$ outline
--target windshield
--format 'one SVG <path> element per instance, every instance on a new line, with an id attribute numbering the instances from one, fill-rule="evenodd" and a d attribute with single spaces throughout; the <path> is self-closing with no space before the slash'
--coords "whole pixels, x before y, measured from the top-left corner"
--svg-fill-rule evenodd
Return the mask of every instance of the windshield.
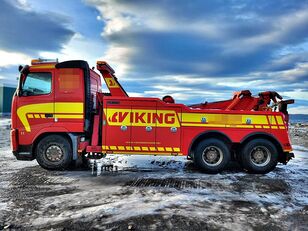
<path id="1" fill-rule="evenodd" d="M 24 82 L 22 86 L 22 95 L 25 96 L 36 95 L 49 94 L 51 91 L 51 83 L 52 77 L 51 73 L 43 72 L 36 72 L 34 73 L 28 73 Z"/>

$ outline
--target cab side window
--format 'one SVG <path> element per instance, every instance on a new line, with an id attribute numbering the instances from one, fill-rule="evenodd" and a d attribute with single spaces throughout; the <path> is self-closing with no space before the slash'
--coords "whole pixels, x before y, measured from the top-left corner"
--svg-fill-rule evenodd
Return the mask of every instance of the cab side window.
<path id="1" fill-rule="evenodd" d="M 43 95 L 51 93 L 52 78 L 52 74 L 51 73 L 43 72 L 37 72 L 33 73 L 29 73 L 26 78 L 22 88 L 22 95 L 25 96 Z"/>

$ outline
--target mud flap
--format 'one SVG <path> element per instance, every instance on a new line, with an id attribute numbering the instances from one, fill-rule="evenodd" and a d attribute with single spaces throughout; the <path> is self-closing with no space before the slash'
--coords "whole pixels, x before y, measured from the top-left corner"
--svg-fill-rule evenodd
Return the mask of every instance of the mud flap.
<path id="1" fill-rule="evenodd" d="M 287 162 L 293 158 L 295 157 L 294 153 L 288 152 L 290 153 L 286 153 L 286 162 Z"/>
<path id="2" fill-rule="evenodd" d="M 73 156 L 73 160 L 77 160 L 78 158 L 78 135 L 72 134 L 73 133 L 68 133 L 69 136 L 71 140 L 72 146 Z"/>
<path id="3" fill-rule="evenodd" d="M 295 157 L 294 153 L 290 152 L 284 152 L 284 160 L 283 158 L 282 162 L 285 166 L 291 159 Z"/>

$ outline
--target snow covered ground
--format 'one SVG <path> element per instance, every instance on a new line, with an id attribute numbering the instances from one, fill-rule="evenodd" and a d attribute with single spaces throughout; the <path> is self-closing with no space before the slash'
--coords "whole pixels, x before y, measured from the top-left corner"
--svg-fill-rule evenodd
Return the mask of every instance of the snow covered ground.
<path id="1" fill-rule="evenodd" d="M 287 165 L 278 165 L 274 172 L 264 175 L 247 174 L 232 164 L 225 172 L 215 175 L 204 174 L 195 169 L 193 165 L 183 157 L 109 156 L 111 162 L 118 166 L 119 171 L 103 171 L 99 177 L 92 176 L 90 171 L 47 171 L 39 167 L 35 161 L 29 162 L 17 161 L 10 152 L 9 147 L 7 126 L 2 126 L 0 136 L 0 228 L 6 228 L 28 230 L 46 229 L 63 230 L 122 230 L 134 229 L 139 230 L 205 230 L 209 229 L 244 230 L 305 230 L 308 226 L 308 148 L 294 144 L 296 158 Z"/>
<path id="2" fill-rule="evenodd" d="M 4 119 L 0 119 L 0 128 L 2 129 L 10 126 L 10 121 L 12 121 L 8 118 L 2 118 Z"/>

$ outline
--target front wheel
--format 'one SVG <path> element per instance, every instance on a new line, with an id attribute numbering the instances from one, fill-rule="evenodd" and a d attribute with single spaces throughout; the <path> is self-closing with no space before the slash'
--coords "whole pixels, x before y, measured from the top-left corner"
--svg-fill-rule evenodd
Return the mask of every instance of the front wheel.
<path id="1" fill-rule="evenodd" d="M 194 157 L 194 163 L 202 170 L 206 172 L 213 173 L 217 173 L 222 171 L 226 165 L 230 160 L 230 151 L 227 145 L 222 141 L 217 139 L 211 138 L 203 141 L 198 144 Z"/>
<path id="2" fill-rule="evenodd" d="M 260 173 L 262 174 L 267 173 L 273 170 L 276 166 L 278 162 L 278 153 L 277 149 L 273 143 L 265 139 L 256 139 L 250 141 L 246 144 L 244 146 L 241 151 L 240 156 L 241 164 L 244 168 L 245 169 L 252 173 Z"/>
<path id="3" fill-rule="evenodd" d="M 48 136 L 43 138 L 38 144 L 36 150 L 36 159 L 40 166 L 46 169 L 51 170 L 63 170 L 68 168 L 72 161 L 72 149 L 70 144 L 68 140 L 64 137 L 60 135 L 50 135 Z"/>

